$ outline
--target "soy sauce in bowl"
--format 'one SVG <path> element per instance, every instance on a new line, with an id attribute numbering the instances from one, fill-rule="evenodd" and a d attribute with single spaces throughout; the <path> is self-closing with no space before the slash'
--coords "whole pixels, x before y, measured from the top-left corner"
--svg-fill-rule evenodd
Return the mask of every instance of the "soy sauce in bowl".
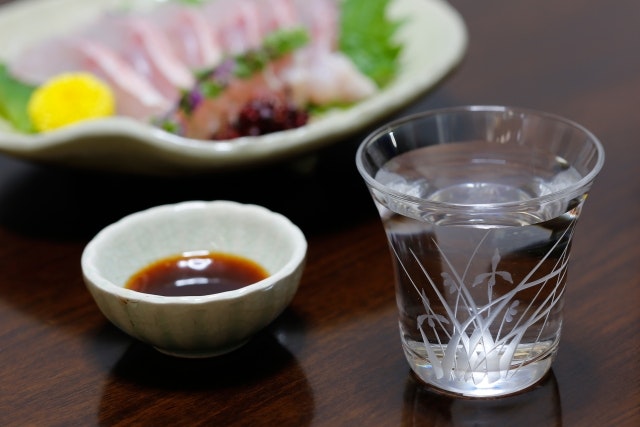
<path id="1" fill-rule="evenodd" d="M 183 253 L 158 260 L 147 266 L 133 275 L 127 282 L 125 287 L 139 292 L 164 296 L 204 296 L 238 289 L 258 282 L 268 277 L 269 273 L 259 264 L 249 259 L 234 254 L 202 251 Z"/>

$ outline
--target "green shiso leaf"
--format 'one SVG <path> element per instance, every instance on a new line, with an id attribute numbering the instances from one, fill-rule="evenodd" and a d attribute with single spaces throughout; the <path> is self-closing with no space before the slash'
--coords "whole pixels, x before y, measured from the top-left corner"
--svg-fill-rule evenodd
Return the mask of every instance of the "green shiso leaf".
<path id="1" fill-rule="evenodd" d="M 27 113 L 27 105 L 32 93 L 35 88 L 16 79 L 11 75 L 5 65 L 0 64 L 0 116 L 6 120 L 16 129 L 23 132 L 33 132 L 34 130 Z"/>
<path id="2" fill-rule="evenodd" d="M 306 29 L 301 27 L 301 28 L 284 29 L 268 34 L 263 42 L 263 49 L 269 53 L 269 56 L 276 58 L 283 56 L 300 48 L 308 44 L 310 37 Z"/>
<path id="3" fill-rule="evenodd" d="M 399 67 L 398 58 L 402 48 L 400 44 L 394 41 L 394 34 L 401 23 L 388 18 L 386 12 L 390 0 L 344 0 L 340 2 L 341 16 L 340 22 L 339 49 L 353 61 L 360 71 L 375 81 L 379 87 L 383 87 L 391 81 L 396 74 Z"/>

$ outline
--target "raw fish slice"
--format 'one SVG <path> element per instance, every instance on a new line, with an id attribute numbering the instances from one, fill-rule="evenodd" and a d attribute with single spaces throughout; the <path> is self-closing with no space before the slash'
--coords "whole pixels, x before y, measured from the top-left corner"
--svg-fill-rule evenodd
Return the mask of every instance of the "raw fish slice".
<path id="1" fill-rule="evenodd" d="M 326 50 L 335 50 L 337 46 L 339 18 L 339 10 L 338 6 L 334 0 L 294 0 L 297 20 L 302 25 L 307 28 L 310 34 L 311 44 L 322 48 Z"/>
<path id="2" fill-rule="evenodd" d="M 371 95 L 377 91 L 377 86 L 372 80 L 360 72 L 349 58 L 337 50 L 337 45 L 339 26 L 339 9 L 335 0 L 293 0 L 295 4 L 296 20 L 307 28 L 310 34 L 310 44 L 294 54 L 294 59 L 288 68 L 282 72 L 282 80 L 290 89 L 293 100 L 300 105 L 305 105 L 309 103 L 318 105 L 348 103 L 359 101 Z"/>
<path id="3" fill-rule="evenodd" d="M 259 47 L 262 41 L 262 37 L 260 33 L 260 19 L 259 10 L 254 0 L 218 0 L 204 4 L 202 11 L 205 18 L 212 28 L 212 38 L 220 43 L 224 51 L 231 54 L 239 54 L 255 48 Z"/>
<path id="4" fill-rule="evenodd" d="M 38 85 L 43 83 L 54 76 L 69 71 L 81 71 L 81 63 L 78 52 L 71 48 L 67 40 L 58 37 L 48 39 L 28 47 L 8 63 L 10 73 L 20 80 L 33 85 Z"/>
<path id="5" fill-rule="evenodd" d="M 265 36 L 279 29 L 291 28 L 295 26 L 306 26 L 313 37 L 318 37 L 312 42 L 335 48 L 337 37 L 337 20 L 338 8 L 334 0 L 218 0 L 204 4 L 202 11 L 212 30 L 212 37 L 220 43 L 225 51 L 232 54 L 240 54 L 252 49 L 259 47 Z"/>
<path id="6" fill-rule="evenodd" d="M 84 71 L 92 73 L 106 82 L 113 90 L 117 103 L 117 113 L 140 119 L 146 119 L 169 110 L 171 101 L 164 97 L 130 66 L 111 50 L 94 42 L 61 38 L 52 38 L 44 41 L 26 50 L 9 64 L 11 73 L 21 80 L 33 84 L 41 84 L 53 77 L 65 72 Z"/>
<path id="7" fill-rule="evenodd" d="M 117 113 L 139 119 L 148 119 L 166 112 L 171 106 L 172 102 L 160 93 L 114 52 L 100 44 L 88 41 L 77 41 L 74 46 L 81 55 L 83 69 L 93 73 L 107 82 L 114 92 L 117 102 Z"/>
<path id="8" fill-rule="evenodd" d="M 167 84 L 171 85 L 173 90 L 176 88 L 187 88 L 191 86 L 195 83 L 194 77 L 189 70 L 175 55 L 171 54 L 172 50 L 166 36 L 150 22 L 142 19 L 132 19 L 127 22 L 127 26 L 130 30 L 133 36 L 132 40 L 148 55 L 149 64 L 153 69 L 159 79 L 164 79 Z"/>
<path id="9" fill-rule="evenodd" d="M 294 4 L 294 0 L 255 0 L 260 19 L 259 26 L 259 31 L 262 38 L 275 31 L 283 29 L 289 29 L 301 26 L 301 24 L 297 19 L 296 12 Z"/>
<path id="10" fill-rule="evenodd" d="M 150 19 L 158 25 L 170 41 L 172 49 L 182 62 L 192 69 L 209 68 L 213 67 L 221 61 L 223 54 L 220 44 L 211 35 L 213 31 L 199 9 L 173 4 L 163 4 L 151 12 Z"/>
<path id="11" fill-rule="evenodd" d="M 81 34 L 80 36 L 104 45 L 121 55 L 137 72 L 143 76 L 166 97 L 176 99 L 179 95 L 180 89 L 189 88 L 194 84 L 194 78 L 186 64 L 182 63 L 174 53 L 166 35 L 148 19 L 125 15 L 110 14 L 104 16 L 101 20 Z"/>
<path id="12" fill-rule="evenodd" d="M 301 106 L 309 103 L 319 105 L 346 103 L 359 101 L 374 94 L 377 90 L 376 84 L 369 78 L 360 72 L 348 58 L 339 52 L 331 52 L 324 49 L 314 48 L 307 48 L 294 54 L 294 60 L 290 66 L 282 72 L 282 78 L 285 84 L 289 87 L 292 99 Z"/>

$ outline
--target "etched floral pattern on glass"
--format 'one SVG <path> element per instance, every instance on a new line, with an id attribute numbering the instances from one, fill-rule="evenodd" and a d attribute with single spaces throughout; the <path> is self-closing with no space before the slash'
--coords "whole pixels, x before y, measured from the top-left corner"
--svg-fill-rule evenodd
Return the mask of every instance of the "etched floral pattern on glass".
<path id="1" fill-rule="evenodd" d="M 520 368 L 554 352 L 559 340 L 563 299 L 571 238 L 579 210 L 579 206 L 566 214 L 547 222 L 519 227 L 484 228 L 427 226 L 398 216 L 395 220 L 403 222 L 402 227 L 392 224 L 393 220 L 387 221 L 387 228 L 396 268 L 401 329 L 408 357 L 425 359 L 434 377 L 445 381 L 490 384 L 516 374 Z"/>

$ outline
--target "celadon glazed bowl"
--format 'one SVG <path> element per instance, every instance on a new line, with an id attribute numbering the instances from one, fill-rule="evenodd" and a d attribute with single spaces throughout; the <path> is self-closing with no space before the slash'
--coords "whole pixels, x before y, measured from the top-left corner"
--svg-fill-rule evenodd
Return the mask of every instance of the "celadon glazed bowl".
<path id="1" fill-rule="evenodd" d="M 301 230 L 284 216 L 259 206 L 226 201 L 194 201 L 155 207 L 129 215 L 103 229 L 88 244 L 80 258 L 85 284 L 103 315 L 127 334 L 154 347 L 163 353 L 184 357 L 208 357 L 228 353 L 240 347 L 277 317 L 291 302 L 298 288 L 306 259 L 307 243 Z M 176 254 L 201 250 L 230 253 L 255 261 L 266 269 L 269 275 L 266 279 L 239 289 L 205 296 L 163 296 L 138 292 L 124 287 L 127 281 L 133 274 L 157 260 Z"/>

